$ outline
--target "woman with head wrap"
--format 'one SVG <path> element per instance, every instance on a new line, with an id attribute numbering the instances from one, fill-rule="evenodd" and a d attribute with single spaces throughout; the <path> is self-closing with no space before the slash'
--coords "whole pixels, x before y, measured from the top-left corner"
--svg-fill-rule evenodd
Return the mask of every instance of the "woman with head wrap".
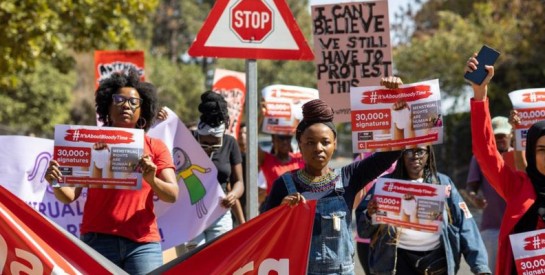
<path id="1" fill-rule="evenodd" d="M 236 202 L 242 195 L 244 191 L 244 187 L 242 169 L 242 159 L 240 150 L 236 140 L 230 135 L 224 134 L 229 122 L 227 103 L 221 95 L 215 92 L 207 91 L 201 95 L 201 102 L 198 107 L 201 114 L 195 135 L 202 148 L 211 159 L 218 171 L 217 179 L 226 195 L 221 202 L 222 206 L 228 208 L 235 206 Z M 233 228 L 233 224 L 231 212 L 227 210 L 226 214 L 221 217 L 210 226 L 202 233 L 187 244 L 189 249 L 203 244 L 225 233 Z"/>
<path id="2" fill-rule="evenodd" d="M 363 160 L 358 161 L 338 169 L 330 169 L 329 163 L 337 145 L 337 139 L 335 127 L 333 121 L 334 110 L 319 98 L 308 102 L 303 105 L 303 120 L 297 125 L 296 138 L 306 166 L 300 169 L 285 173 L 274 182 L 272 189 L 264 205 L 264 211 L 282 204 L 294 205 L 305 200 L 318 200 L 309 256 L 308 269 L 308 274 L 354 274 L 354 249 L 351 225 L 352 207 L 356 194 L 369 182 L 377 177 L 401 156 L 399 151 L 377 153 Z"/>
<path id="3" fill-rule="evenodd" d="M 497 149 L 491 122 L 487 92 L 488 84 L 494 75 L 494 66 L 485 66 L 488 74 L 481 85 L 471 83 L 475 95 L 471 101 L 471 121 L 473 152 L 484 175 L 502 198 L 506 201 L 506 207 L 500 229 L 496 265 L 496 274 L 516 274 L 517 270 L 508 235 L 542 229 L 545 229 L 545 121 L 540 121 L 532 125 L 527 133 L 526 148 L 526 158 L 527 164 L 526 173 L 510 168 L 504 161 Z M 474 53 L 466 63 L 466 72 L 471 72 L 477 69 L 478 62 Z"/>

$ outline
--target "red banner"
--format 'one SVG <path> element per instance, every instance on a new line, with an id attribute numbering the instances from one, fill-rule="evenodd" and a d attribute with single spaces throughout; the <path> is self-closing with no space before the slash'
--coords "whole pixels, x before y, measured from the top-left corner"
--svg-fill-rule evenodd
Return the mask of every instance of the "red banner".
<path id="1" fill-rule="evenodd" d="M 119 274 L 124 272 L 75 238 L 50 222 L 6 189 L 0 185 L 0 270 L 2 274 Z"/>
<path id="2" fill-rule="evenodd" d="M 284 205 L 266 212 L 262 214 L 223 236 L 188 258 L 177 259 L 156 270 L 151 274 L 242 274 L 246 275 L 255 274 L 306 274 L 312 230 L 315 213 L 316 201 L 307 201 L 307 203 L 292 207 Z"/>

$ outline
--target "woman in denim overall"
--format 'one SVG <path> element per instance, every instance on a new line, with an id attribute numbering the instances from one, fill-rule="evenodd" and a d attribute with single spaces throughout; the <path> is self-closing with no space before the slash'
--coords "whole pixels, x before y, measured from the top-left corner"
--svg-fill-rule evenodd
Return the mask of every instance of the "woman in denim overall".
<path id="1" fill-rule="evenodd" d="M 303 106 L 303 119 L 297 128 L 296 137 L 305 162 L 305 168 L 292 171 L 284 174 L 274 182 L 271 192 L 264 205 L 265 211 L 281 204 L 294 205 L 307 199 L 318 200 L 313 228 L 307 274 L 354 274 L 354 248 L 350 225 L 352 207 L 356 194 L 370 181 L 377 177 L 399 158 L 400 151 L 378 153 L 364 160 L 355 162 L 341 168 L 333 170 L 328 165 L 336 147 L 336 132 L 333 123 L 333 110 L 322 100 L 311 100 Z"/>

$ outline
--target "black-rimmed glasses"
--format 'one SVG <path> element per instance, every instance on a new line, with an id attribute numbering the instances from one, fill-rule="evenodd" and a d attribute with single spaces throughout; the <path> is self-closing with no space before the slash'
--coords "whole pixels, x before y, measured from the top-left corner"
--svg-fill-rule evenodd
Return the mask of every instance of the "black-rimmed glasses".
<path id="1" fill-rule="evenodd" d="M 128 98 L 118 94 L 112 94 L 113 102 L 116 106 L 121 106 L 125 104 L 128 101 L 131 108 L 136 108 L 140 107 L 143 101 L 141 98 L 132 97 Z"/>
<path id="2" fill-rule="evenodd" d="M 403 154 L 408 157 L 421 157 L 427 154 L 429 150 L 421 148 L 417 148 L 415 149 L 407 149 L 403 151 Z"/>

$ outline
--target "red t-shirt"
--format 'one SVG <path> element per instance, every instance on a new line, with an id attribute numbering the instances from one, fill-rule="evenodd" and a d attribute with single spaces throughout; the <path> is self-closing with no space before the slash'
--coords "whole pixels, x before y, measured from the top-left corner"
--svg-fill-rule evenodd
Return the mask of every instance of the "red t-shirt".
<path id="1" fill-rule="evenodd" d="M 283 174 L 290 171 L 297 169 L 303 168 L 305 164 L 303 159 L 301 153 L 289 153 L 290 159 L 287 163 L 282 163 L 274 154 L 266 153 L 261 169 L 262 170 L 267 183 L 267 196 L 270 192 L 273 184 L 275 180 Z"/>
<path id="2" fill-rule="evenodd" d="M 81 234 L 90 233 L 101 233 L 121 236 L 137 242 L 157 242 L 161 240 L 154 211 L 153 197 L 154 193 L 149 184 L 143 179 L 141 190 L 125 190 L 90 188 L 88 189 L 87 198 L 84 209 L 82 224 L 80 230 Z M 150 155 L 157 167 L 157 171 L 156 175 L 159 175 L 163 169 L 170 168 L 174 169 L 171 153 L 163 142 L 157 139 L 151 138 L 146 135 L 144 142 L 144 153 Z"/>

